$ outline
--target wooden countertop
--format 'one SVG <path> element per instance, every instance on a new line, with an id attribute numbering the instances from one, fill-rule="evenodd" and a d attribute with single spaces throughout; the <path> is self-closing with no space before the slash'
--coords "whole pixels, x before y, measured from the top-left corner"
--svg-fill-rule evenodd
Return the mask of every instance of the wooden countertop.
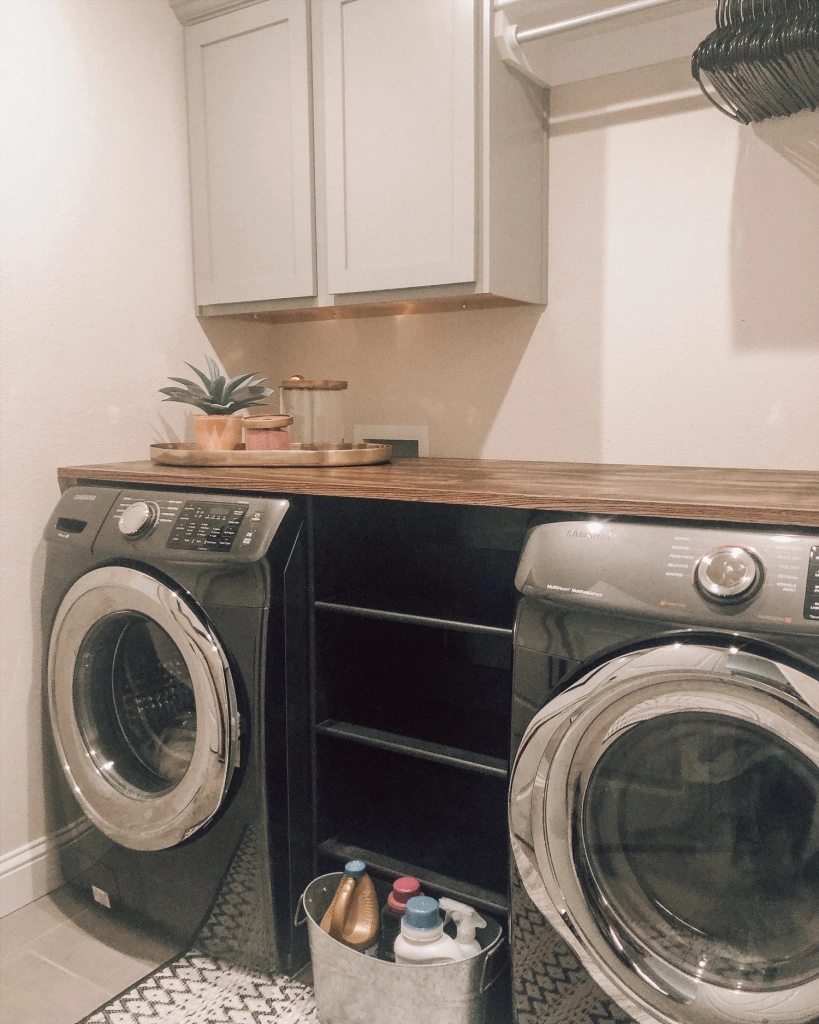
<path id="1" fill-rule="evenodd" d="M 66 467 L 57 470 L 62 489 L 80 481 L 261 493 L 322 495 L 523 508 L 586 513 L 819 527 L 819 473 L 815 472 L 481 460 L 425 458 L 397 460 L 390 464 L 349 468 L 178 468 L 143 461 Z"/>

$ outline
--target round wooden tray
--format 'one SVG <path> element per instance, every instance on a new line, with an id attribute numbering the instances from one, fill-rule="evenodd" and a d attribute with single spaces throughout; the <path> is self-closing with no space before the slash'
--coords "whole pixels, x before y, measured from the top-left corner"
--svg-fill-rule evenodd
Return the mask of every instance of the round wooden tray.
<path id="1" fill-rule="evenodd" d="M 192 443 L 157 443 L 150 446 L 150 460 L 160 464 L 180 466 L 260 467 L 305 467 L 369 465 L 391 461 L 391 445 L 364 443 L 349 444 L 336 448 L 322 448 L 294 445 L 288 450 L 250 451 L 243 449 L 227 451 L 212 451 L 199 449 Z"/>

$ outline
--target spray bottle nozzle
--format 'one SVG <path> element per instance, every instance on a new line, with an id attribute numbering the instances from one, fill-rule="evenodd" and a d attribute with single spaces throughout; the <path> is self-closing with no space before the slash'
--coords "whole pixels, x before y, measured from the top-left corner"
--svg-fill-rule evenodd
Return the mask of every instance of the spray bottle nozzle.
<path id="1" fill-rule="evenodd" d="M 473 908 L 447 897 L 443 897 L 439 901 L 440 909 L 446 913 L 446 920 L 452 919 L 457 924 L 457 941 L 466 943 L 474 941 L 476 928 L 485 928 L 487 923 Z"/>

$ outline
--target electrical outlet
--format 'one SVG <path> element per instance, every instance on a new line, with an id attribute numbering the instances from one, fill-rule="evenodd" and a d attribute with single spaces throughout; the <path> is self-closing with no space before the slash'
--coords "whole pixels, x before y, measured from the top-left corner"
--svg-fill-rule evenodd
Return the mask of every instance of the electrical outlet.
<path id="1" fill-rule="evenodd" d="M 365 425 L 354 425 L 354 443 L 380 443 L 392 445 L 392 451 L 393 457 L 427 457 L 429 453 L 429 434 L 427 426 Z"/>

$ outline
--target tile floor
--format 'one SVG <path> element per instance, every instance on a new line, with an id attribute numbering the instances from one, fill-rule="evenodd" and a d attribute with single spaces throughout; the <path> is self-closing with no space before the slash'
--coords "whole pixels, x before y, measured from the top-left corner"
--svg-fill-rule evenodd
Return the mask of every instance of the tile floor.
<path id="1" fill-rule="evenodd" d="M 137 931 L 110 917 L 106 910 L 66 886 L 0 919 L 0 1023 L 5 1024 L 73 1024 L 179 952 L 165 941 L 142 930 Z"/>

